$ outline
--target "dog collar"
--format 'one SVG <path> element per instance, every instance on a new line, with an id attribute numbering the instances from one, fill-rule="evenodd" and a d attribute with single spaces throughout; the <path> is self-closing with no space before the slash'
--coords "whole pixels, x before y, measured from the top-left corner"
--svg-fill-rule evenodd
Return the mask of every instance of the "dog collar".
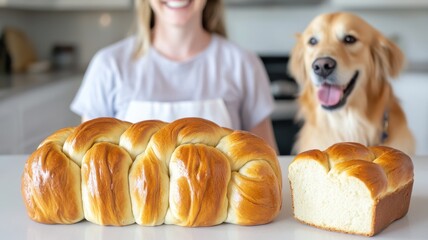
<path id="1" fill-rule="evenodd" d="M 381 143 L 384 144 L 388 137 L 389 115 L 389 109 L 386 109 L 383 115 L 382 129 L 381 138 Z"/>

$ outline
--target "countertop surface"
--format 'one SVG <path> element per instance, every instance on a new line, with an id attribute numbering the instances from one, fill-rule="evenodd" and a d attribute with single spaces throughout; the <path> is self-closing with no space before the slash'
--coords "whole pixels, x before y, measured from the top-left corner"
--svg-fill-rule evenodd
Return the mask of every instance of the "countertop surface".
<path id="1" fill-rule="evenodd" d="M 77 78 L 82 79 L 83 75 L 82 71 L 72 71 L 50 72 L 45 73 L 31 74 L 22 74 L 4 75 L 0 75 L 0 100 L 25 92 L 25 91 L 40 87 L 45 85 L 63 81 L 70 79 Z"/>
<path id="2" fill-rule="evenodd" d="M 0 227 L 1 239 L 36 239 L 44 240 L 89 239 L 93 240 L 100 239 L 106 240 L 111 239 L 172 239 L 176 240 L 183 239 L 202 239 L 206 240 L 215 239 L 253 240 L 267 239 L 271 240 L 278 239 L 324 239 L 329 240 L 342 239 L 370 239 L 367 237 L 331 232 L 304 225 L 296 221 L 292 216 L 289 187 L 287 175 L 287 168 L 292 159 L 291 155 L 279 157 L 283 176 L 283 206 L 281 212 L 273 222 L 265 225 L 255 226 L 241 226 L 229 224 L 223 224 L 212 227 L 191 228 L 169 225 L 163 225 L 155 227 L 145 227 L 135 224 L 122 227 L 101 226 L 85 221 L 70 225 L 47 225 L 34 222 L 28 218 L 20 192 L 20 180 L 27 155 L 11 155 L 9 156 L 0 156 L 0 161 L 2 165 L 0 169 L 0 187 L 1 191 L 0 206 Z M 413 158 L 415 169 L 415 179 L 409 212 L 405 217 L 393 223 L 372 239 L 425 239 L 428 232 L 428 156 Z"/>

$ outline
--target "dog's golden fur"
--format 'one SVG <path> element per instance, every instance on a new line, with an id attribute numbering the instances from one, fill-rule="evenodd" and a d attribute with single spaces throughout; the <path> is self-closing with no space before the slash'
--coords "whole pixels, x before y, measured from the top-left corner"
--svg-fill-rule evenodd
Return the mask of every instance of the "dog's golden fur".
<path id="1" fill-rule="evenodd" d="M 298 100 L 300 109 L 297 118 L 303 121 L 303 125 L 297 137 L 294 149 L 295 153 L 314 148 L 323 149 L 337 142 L 350 141 L 359 142 L 366 145 L 386 145 L 399 149 L 408 154 L 413 154 L 415 149 L 414 139 L 407 125 L 406 117 L 397 99 L 389 82 L 390 77 L 394 78 L 400 73 L 404 64 L 404 56 L 398 47 L 361 18 L 350 13 L 341 12 L 320 15 L 313 20 L 302 34 L 297 35 L 297 42 L 292 52 L 289 66 L 289 70 L 299 84 L 300 92 Z M 330 58 L 335 60 L 336 64 L 334 79 L 339 89 L 345 89 L 349 82 L 356 77 L 355 85 L 341 106 L 329 110 L 322 106 L 317 93 L 322 78 L 313 73 L 314 69 L 314 61 L 320 58 Z M 382 134 L 386 131 L 388 137 L 383 141 Z"/>

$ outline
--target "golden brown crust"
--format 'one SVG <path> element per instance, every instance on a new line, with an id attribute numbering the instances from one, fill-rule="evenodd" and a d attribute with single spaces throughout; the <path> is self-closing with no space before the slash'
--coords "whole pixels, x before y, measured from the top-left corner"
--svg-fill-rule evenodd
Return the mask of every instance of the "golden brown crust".
<path id="1" fill-rule="evenodd" d="M 274 150 L 266 145 L 264 141 L 254 135 L 239 131 L 235 131 L 223 138 L 217 146 L 229 159 L 232 172 L 231 180 L 229 185 L 228 196 L 230 205 L 227 220 L 227 222 L 245 225 L 252 225 L 268 223 L 276 217 L 282 206 L 282 179 L 280 167 Z"/>
<path id="2" fill-rule="evenodd" d="M 311 150 L 305 151 L 295 156 L 294 160 L 292 161 L 314 161 L 318 162 L 321 166 L 323 166 L 327 173 L 330 169 L 330 166 L 329 157 L 325 152 L 315 149 L 313 150 Z"/>
<path id="3" fill-rule="evenodd" d="M 376 211 L 374 215 L 374 223 L 373 232 L 369 235 L 372 236 L 378 233 L 384 229 L 394 221 L 399 219 L 403 217 L 407 214 L 409 208 L 413 184 L 413 180 L 412 180 L 395 191 L 388 194 L 382 197 L 377 203 L 376 207 Z"/>
<path id="4" fill-rule="evenodd" d="M 28 214 L 31 219 L 38 222 L 51 224 L 62 223 L 74 223 L 83 220 L 83 213 L 80 189 L 80 169 L 74 162 L 70 161 L 67 157 L 61 150 L 59 146 L 52 143 L 46 143 L 30 155 L 25 165 L 24 172 L 22 179 L 21 191 Z"/>
<path id="5" fill-rule="evenodd" d="M 144 152 L 147 146 L 149 141 L 154 133 L 158 132 L 161 128 L 168 124 L 158 120 L 149 120 L 145 121 L 139 122 L 130 126 L 121 136 L 119 145 L 129 152 L 133 160 L 138 155 Z"/>
<path id="6" fill-rule="evenodd" d="M 387 189 L 387 179 L 386 175 L 381 166 L 380 166 L 375 163 L 362 160 L 351 160 L 347 161 L 344 161 L 336 165 L 331 171 L 337 174 L 345 174 L 350 177 L 354 177 L 361 180 L 367 187 L 370 191 L 371 195 L 374 199 L 383 194 L 384 194 Z"/>
<path id="7" fill-rule="evenodd" d="M 71 194 L 69 189 L 62 189 L 55 177 L 46 180 L 52 187 L 52 195 L 74 194 L 70 199 L 79 199 L 81 210 L 75 210 L 82 220 L 83 211 L 86 219 L 92 222 L 103 225 L 126 225 L 135 222 L 144 225 L 156 225 L 167 223 L 188 226 L 212 226 L 226 221 L 246 225 L 264 224 L 273 220 L 278 214 L 281 207 L 282 176 L 275 151 L 260 138 L 247 132 L 233 130 L 221 127 L 212 122 L 198 118 L 187 118 L 168 123 L 155 120 L 132 124 L 111 118 L 98 118 L 81 124 L 75 128 L 62 129 L 47 138 L 40 146 L 39 150 L 29 158 L 23 177 L 22 191 L 30 217 L 41 222 L 69 223 L 69 220 L 56 219 L 52 214 L 43 217 L 33 217 L 43 215 L 46 206 L 33 199 L 38 196 L 32 189 L 40 190 L 38 185 L 30 180 L 33 172 L 41 176 L 40 166 L 29 163 L 40 158 L 47 158 L 43 163 L 55 160 L 49 155 L 40 155 L 39 152 L 51 145 L 61 157 L 62 161 L 74 166 L 73 171 L 80 178 L 72 181 L 79 191 Z M 44 201 L 52 201 L 49 196 L 39 196 Z M 68 212 L 76 209 L 69 206 Z M 54 201 L 60 201 L 63 197 L 59 197 Z"/>
<path id="8" fill-rule="evenodd" d="M 373 161 L 375 157 L 373 153 L 369 149 L 363 145 L 359 143 L 351 142 L 345 142 L 338 144 L 334 144 L 324 151 L 329 157 L 330 165 L 332 169 L 335 165 L 345 161 L 356 160 Z"/>
<path id="9" fill-rule="evenodd" d="M 192 143 L 199 143 L 211 146 L 216 146 L 220 140 L 222 138 L 231 132 L 224 128 L 222 128 L 210 121 L 198 118 L 183 118 L 175 121 L 167 125 L 154 134 L 147 148 L 151 148 L 159 160 L 164 161 L 167 166 L 172 154 L 176 147 L 183 144 Z"/>
<path id="10" fill-rule="evenodd" d="M 229 186 L 228 196 L 230 205 L 227 222 L 243 225 L 253 225 L 269 223 L 274 219 L 279 212 L 282 206 L 281 197 L 281 183 L 278 182 L 274 171 L 266 161 L 250 161 L 238 172 L 232 172 L 232 177 Z"/>
<path id="11" fill-rule="evenodd" d="M 412 161 L 409 156 L 400 151 L 389 147 L 381 146 L 373 147 L 368 148 L 376 155 L 376 160 L 372 161 L 382 167 L 387 176 L 388 180 L 388 192 L 392 192 L 413 180 L 414 174 Z"/>
<path id="12" fill-rule="evenodd" d="M 141 225 L 151 226 L 163 224 L 167 209 L 168 209 L 169 183 L 168 169 L 164 163 L 158 160 L 153 152 L 150 150 L 144 155 L 139 155 L 132 166 L 129 176 L 130 190 L 133 211 L 136 222 Z"/>
<path id="13" fill-rule="evenodd" d="M 383 146 L 367 147 L 359 143 L 347 142 L 333 144 L 326 151 L 314 150 L 310 150 L 297 155 L 293 161 L 311 160 L 318 162 L 325 167 L 327 166 L 326 160 L 329 167 L 326 171 L 346 172 L 347 175 L 357 177 L 368 186 L 373 197 L 381 196 L 402 186 L 413 180 L 413 164 L 409 156 L 398 150 L 388 147 Z"/>
<path id="14" fill-rule="evenodd" d="M 170 188 L 171 190 L 169 199 L 170 209 L 166 218 L 167 223 L 175 224 L 185 226 L 210 226 L 222 223 L 226 219 L 228 203 L 227 196 L 227 188 L 230 178 L 231 171 L 227 157 L 219 151 L 212 147 L 201 144 L 183 144 L 174 151 L 170 162 L 169 169 L 171 180 Z"/>
<path id="15" fill-rule="evenodd" d="M 82 195 L 85 217 L 89 221 L 102 225 L 114 225 L 119 226 L 134 223 L 134 219 L 132 214 L 128 183 L 128 172 L 131 165 L 132 161 L 129 155 L 126 151 L 114 144 L 104 142 L 102 143 L 96 143 L 85 155 L 82 161 L 81 173 L 82 177 Z"/>
<path id="16" fill-rule="evenodd" d="M 237 171 L 247 163 L 253 160 L 258 160 L 258 159 L 267 161 L 274 171 L 275 174 L 282 184 L 281 171 L 275 150 L 267 146 L 267 144 L 260 138 L 250 133 L 241 131 L 234 131 L 228 135 L 221 139 L 221 140 L 217 146 L 218 149 L 228 156 L 230 163 L 232 171 Z"/>
<path id="17" fill-rule="evenodd" d="M 43 141 L 39 144 L 38 148 L 39 148 L 44 145 L 51 142 L 56 145 L 60 146 L 64 146 L 63 145 L 69 135 L 73 132 L 75 128 L 73 127 L 67 127 L 69 128 L 64 128 L 59 130 L 55 132 L 49 136 Z"/>
<path id="18" fill-rule="evenodd" d="M 121 121 L 117 119 L 111 118 L 98 118 L 87 121 L 81 124 L 69 135 L 64 144 L 64 152 L 74 161 L 80 166 L 83 156 L 94 143 L 99 142 L 109 142 L 113 143 L 118 144 L 119 138 L 122 134 L 131 124 L 127 122 Z"/>

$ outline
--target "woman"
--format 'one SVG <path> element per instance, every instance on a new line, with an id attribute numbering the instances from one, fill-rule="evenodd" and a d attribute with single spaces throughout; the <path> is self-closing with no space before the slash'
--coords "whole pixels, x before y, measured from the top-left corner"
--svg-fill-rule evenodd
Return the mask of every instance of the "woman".
<path id="1" fill-rule="evenodd" d="M 104 116 L 109 116 L 133 122 L 149 119 L 158 119 L 169 122 L 179 118 L 192 116 L 209 119 L 224 127 L 247 130 L 263 138 L 273 147 L 277 149 L 269 116 L 273 110 L 273 103 L 266 72 L 257 56 L 242 49 L 225 39 L 225 29 L 223 19 L 223 0 L 136 0 L 137 20 L 137 31 L 136 36 L 129 37 L 98 52 L 93 58 L 85 75 L 83 83 L 71 106 L 72 110 L 81 116 L 83 120 Z"/>

